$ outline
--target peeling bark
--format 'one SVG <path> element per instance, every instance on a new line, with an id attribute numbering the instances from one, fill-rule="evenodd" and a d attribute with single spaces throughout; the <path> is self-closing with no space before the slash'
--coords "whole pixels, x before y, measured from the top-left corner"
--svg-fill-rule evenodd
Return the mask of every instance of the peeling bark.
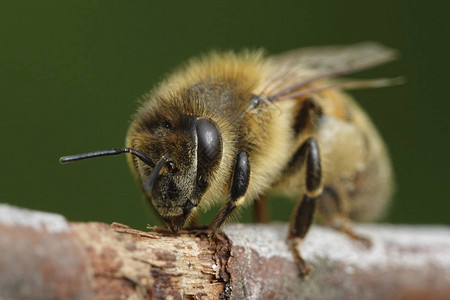
<path id="1" fill-rule="evenodd" d="M 450 227 L 423 226 L 359 225 L 355 230 L 373 239 L 373 247 L 369 249 L 328 228 L 313 226 L 302 247 L 302 253 L 315 269 L 308 278 L 299 278 L 289 250 L 285 242 L 287 226 L 283 224 L 255 225 L 232 225 L 225 228 L 224 234 L 211 243 L 203 231 L 186 231 L 174 234 L 165 230 L 139 231 L 120 224 L 107 225 L 100 223 L 69 223 L 59 215 L 31 211 L 0 204 L 0 294 L 0 299 L 218 299 L 410 299 L 448 299 L 450 294 Z"/>

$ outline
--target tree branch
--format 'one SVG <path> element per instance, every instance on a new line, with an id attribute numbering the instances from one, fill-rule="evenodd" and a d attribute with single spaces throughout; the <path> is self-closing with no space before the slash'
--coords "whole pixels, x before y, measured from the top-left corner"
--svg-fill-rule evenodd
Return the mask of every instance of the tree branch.
<path id="1" fill-rule="evenodd" d="M 108 225 L 99 223 L 69 223 L 60 215 L 30 211 L 0 203 L 0 299 L 54 298 L 59 299 L 165 299 L 169 298 L 176 299 L 336 299 L 359 298 L 369 299 L 444 298 L 450 295 L 450 227 L 423 226 L 357 225 L 355 230 L 370 237 L 375 244 L 369 249 L 328 228 L 313 226 L 302 247 L 302 253 L 315 269 L 311 276 L 299 279 L 290 253 L 285 242 L 287 229 L 286 224 L 254 225 L 230 225 L 225 228 L 224 234 L 211 244 L 202 231 L 189 231 L 173 234 L 165 230 L 146 232 L 135 230 L 119 224 Z"/>

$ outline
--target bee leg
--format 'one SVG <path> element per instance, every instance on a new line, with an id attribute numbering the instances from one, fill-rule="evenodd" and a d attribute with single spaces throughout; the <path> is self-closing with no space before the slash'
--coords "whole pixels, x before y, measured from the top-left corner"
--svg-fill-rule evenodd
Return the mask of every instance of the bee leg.
<path id="1" fill-rule="evenodd" d="M 329 186 L 324 188 L 323 192 L 318 201 L 318 208 L 320 215 L 321 215 L 325 225 L 330 227 L 338 231 L 363 244 L 367 247 L 371 247 L 372 243 L 370 239 L 364 236 L 358 234 L 352 229 L 350 219 L 349 219 L 345 210 L 345 204 L 343 200 L 339 195 L 338 191 L 334 188 Z"/>
<path id="2" fill-rule="evenodd" d="M 210 233 L 210 237 L 216 234 L 225 221 L 232 213 L 236 207 L 244 203 L 245 196 L 249 184 L 250 174 L 250 166 L 247 152 L 239 152 L 237 155 L 237 159 L 235 164 L 234 171 L 231 188 L 228 199 L 226 203 L 218 213 L 213 220 L 209 227 Z"/>
<path id="3" fill-rule="evenodd" d="M 267 201 L 265 195 L 261 195 L 258 199 L 255 200 L 254 204 L 254 208 L 255 218 L 257 223 L 267 223 L 268 221 L 267 208 Z"/>
<path id="4" fill-rule="evenodd" d="M 191 216 L 188 221 L 188 228 L 196 228 L 200 227 L 200 223 L 198 215 L 193 215 L 195 216 Z"/>
<path id="5" fill-rule="evenodd" d="M 314 138 L 308 138 L 297 151 L 294 157 L 298 160 L 298 164 L 302 165 L 306 162 L 306 192 L 302 200 L 295 209 L 291 219 L 288 235 L 288 242 L 299 270 L 300 275 L 303 276 L 309 274 L 312 270 L 306 261 L 302 258 L 299 247 L 310 227 L 312 223 L 316 205 L 316 201 L 322 192 L 322 179 L 320 155 L 318 145 Z"/>

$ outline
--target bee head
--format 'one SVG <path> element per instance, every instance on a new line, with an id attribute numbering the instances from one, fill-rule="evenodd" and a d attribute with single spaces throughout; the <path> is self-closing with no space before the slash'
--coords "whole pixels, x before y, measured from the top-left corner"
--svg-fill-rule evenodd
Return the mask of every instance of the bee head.
<path id="1" fill-rule="evenodd" d="M 182 115 L 177 121 L 168 120 L 157 123 L 146 124 L 145 128 L 132 129 L 127 143 L 133 147 L 120 149 L 104 150 L 62 157 L 59 162 L 64 163 L 96 157 L 115 155 L 126 153 L 132 154 L 131 163 L 140 179 L 142 188 L 146 196 L 169 227 L 174 231 L 180 230 L 189 216 L 199 204 L 202 197 L 208 187 L 222 156 L 222 139 L 216 124 L 209 118 L 199 118 L 189 115 Z"/>
<path id="2" fill-rule="evenodd" d="M 209 184 L 214 173 L 219 164 L 222 153 L 222 139 L 216 124 L 210 119 L 187 115 L 180 115 L 179 117 L 157 122 L 153 120 L 145 124 L 146 135 L 136 134 L 133 143 L 135 148 L 144 153 L 153 160 L 158 162 L 152 166 L 134 157 L 133 162 L 140 179 L 143 190 L 146 196 L 167 224 L 174 232 L 182 228 L 185 222 L 198 205 Z"/>

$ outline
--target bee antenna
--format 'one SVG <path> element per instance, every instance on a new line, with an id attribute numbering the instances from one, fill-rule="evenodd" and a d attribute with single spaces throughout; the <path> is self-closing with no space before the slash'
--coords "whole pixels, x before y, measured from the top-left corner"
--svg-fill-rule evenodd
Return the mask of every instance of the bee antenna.
<path id="1" fill-rule="evenodd" d="M 157 163 L 156 165 L 149 176 L 144 187 L 145 187 L 146 192 L 148 195 L 151 191 L 153 187 L 155 181 L 159 175 L 159 173 L 162 168 L 167 160 L 167 157 L 163 156 Z"/>
<path id="2" fill-rule="evenodd" d="M 103 150 L 74 155 L 66 156 L 60 158 L 60 163 L 65 163 L 75 161 L 92 158 L 104 156 L 118 155 L 124 153 L 129 153 L 137 157 L 146 164 L 153 168 L 155 165 L 151 159 L 141 152 L 130 148 L 124 148 L 120 149 Z"/>

